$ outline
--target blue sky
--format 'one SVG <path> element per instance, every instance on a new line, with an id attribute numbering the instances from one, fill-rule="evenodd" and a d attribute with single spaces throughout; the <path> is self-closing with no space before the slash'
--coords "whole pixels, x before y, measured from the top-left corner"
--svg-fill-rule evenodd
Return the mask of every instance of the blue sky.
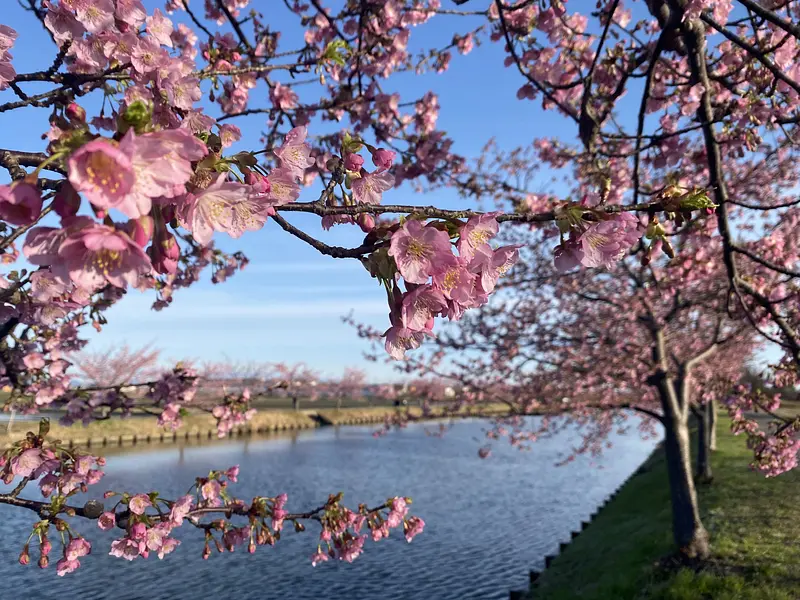
<path id="1" fill-rule="evenodd" d="M 326 258 L 270 223 L 264 229 L 235 240 L 218 235 L 214 239 L 223 250 L 243 250 L 251 261 L 248 268 L 220 286 L 204 281 L 187 290 L 178 290 L 172 307 L 159 313 L 148 310 L 153 296 L 133 291 L 108 313 L 109 323 L 100 335 L 91 334 L 91 349 L 102 350 L 123 342 L 136 346 L 151 342 L 168 358 L 209 360 L 304 361 L 326 373 L 335 374 L 348 365 L 365 368 L 373 381 L 394 377 L 390 367 L 365 361 L 361 355 L 366 346 L 340 318 L 352 310 L 358 320 L 384 329 L 388 321 L 384 292 L 357 261 Z M 406 99 L 418 97 L 430 89 L 439 95 L 441 107 L 439 124 L 455 141 L 455 151 L 470 158 L 476 156 L 492 136 L 506 149 L 529 142 L 534 136 L 559 134 L 562 120 L 551 113 L 544 115 L 535 102 L 519 102 L 515 96 L 521 80 L 514 68 L 504 68 L 502 48 L 497 44 L 485 44 L 466 57 L 455 55 L 448 71 L 440 75 L 401 75 L 391 81 L 389 91 L 399 91 Z M 4 2 L 2 22 L 17 30 L 19 37 L 12 51 L 18 73 L 48 68 L 53 55 L 52 43 L 37 21 L 14 2 Z M 4 147 L 30 151 L 42 150 L 45 144 L 38 137 L 47 130 L 47 110 L 29 108 L 0 114 Z M 411 47 L 416 50 L 447 45 L 454 32 L 467 32 L 476 21 L 454 17 L 438 19 L 439 26 L 422 26 L 413 31 Z M 256 0 L 250 4 L 265 13 L 273 30 L 282 30 L 281 50 L 297 47 L 302 32 L 293 16 L 278 1 Z M 363 236 L 357 227 L 344 225 L 323 233 L 316 217 L 290 214 L 289 220 L 331 244 L 358 245 Z M 384 198 L 392 203 L 461 205 L 461 201 L 450 190 L 422 196 L 407 187 L 388 192 Z M 265 127 L 265 115 L 255 115 L 232 120 L 243 132 L 243 139 L 231 150 L 260 149 L 259 138 Z M 251 106 L 268 106 L 267 91 L 261 86 L 251 92 Z M 314 188 L 305 190 L 302 200 L 315 199 L 319 193 Z M 84 102 L 90 115 L 97 113 L 97 103 Z M 0 92 L 0 101 L 10 101 L 13 91 Z M 163 2 L 145 2 L 149 12 Z M 212 115 L 219 114 L 213 105 L 205 109 Z M 314 89 L 307 90 L 309 100 L 315 99 Z M 182 15 L 175 13 L 174 20 L 181 21 Z"/>
<path id="2" fill-rule="evenodd" d="M 220 286 L 206 280 L 176 294 L 173 306 L 159 313 L 148 310 L 154 296 L 133 291 L 108 313 L 109 323 L 99 336 L 90 331 L 91 349 L 103 350 L 125 342 L 135 346 L 151 343 L 169 360 L 303 361 L 331 376 L 349 365 L 364 368 L 374 382 L 397 377 L 389 365 L 366 362 L 361 353 L 368 346 L 339 318 L 352 310 L 357 320 L 383 329 L 389 325 L 384 292 L 357 261 L 326 258 L 269 222 L 265 228 L 236 240 L 217 234 L 214 241 L 225 251 L 242 250 L 251 261 L 248 268 Z M 399 91 L 405 100 L 415 98 L 432 89 L 438 95 L 441 108 L 438 126 L 455 139 L 454 152 L 474 158 L 489 139 L 495 137 L 501 149 L 525 145 L 538 136 L 558 136 L 570 142 L 575 141 L 576 127 L 552 111 L 543 113 L 537 101 L 518 101 L 515 95 L 523 80 L 514 67 L 504 67 L 504 51 L 500 43 L 486 43 L 465 57 L 455 53 L 448 72 L 419 76 L 407 73 L 392 78 L 384 91 Z M 18 73 L 48 68 L 54 54 L 52 43 L 37 21 L 14 2 L 6 0 L 0 21 L 14 28 L 20 35 L 12 52 Z M 28 108 L 0 114 L 1 147 L 40 152 L 46 144 L 38 137 L 47 130 L 48 110 Z M 459 17 L 436 17 L 434 24 L 414 29 L 411 39 L 411 51 L 445 46 L 455 33 L 466 33 L 481 22 Z M 279 50 L 298 48 L 302 33 L 296 18 L 277 0 L 253 0 L 251 6 L 265 13 L 273 31 L 283 31 Z M 330 244 L 358 246 L 363 236 L 358 228 L 346 224 L 323 233 L 317 217 L 291 214 L 288 220 Z M 433 204 L 446 207 L 464 206 L 452 190 L 422 195 L 405 186 L 387 193 L 384 201 L 401 204 Z M 265 115 L 254 115 L 230 120 L 243 130 L 243 139 L 229 151 L 262 149 L 258 140 L 265 127 Z M 269 106 L 266 88 L 261 84 L 250 94 L 250 107 Z M 638 106 L 637 92 L 631 89 L 622 104 L 622 117 Z M 301 99 L 319 100 L 318 86 L 300 86 Z M 300 200 L 316 199 L 318 188 L 306 189 Z M 90 115 L 98 114 L 98 102 L 83 101 Z M 332 124 L 310 127 L 311 134 L 329 131 Z M 218 108 L 204 100 L 207 113 L 219 116 Z M 12 99 L 13 91 L 0 92 L 0 103 Z M 145 0 L 148 12 L 164 3 Z M 550 182 L 537 182 L 536 191 L 544 191 Z M 481 8 L 489 2 L 475 0 L 470 6 Z M 176 22 L 184 21 L 184 14 L 172 15 Z M 41 91 L 29 85 L 28 93 Z"/>

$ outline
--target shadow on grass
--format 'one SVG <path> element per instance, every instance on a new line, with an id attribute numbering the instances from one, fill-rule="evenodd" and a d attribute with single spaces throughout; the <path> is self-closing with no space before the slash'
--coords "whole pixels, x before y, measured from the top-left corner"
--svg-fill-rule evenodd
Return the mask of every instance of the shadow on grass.
<path id="1" fill-rule="evenodd" d="M 800 600 L 800 473 L 792 472 L 769 480 L 749 470 L 750 455 L 743 438 L 735 438 L 723 424 L 718 432 L 718 451 L 711 457 L 715 477 L 713 483 L 698 486 L 704 522 L 712 537 L 712 558 L 701 565 L 687 567 L 672 560 L 671 517 L 665 460 L 662 450 L 657 450 L 586 531 L 575 540 L 541 577 L 531 596 L 538 599 L 625 600 L 652 599 L 675 600 Z"/>

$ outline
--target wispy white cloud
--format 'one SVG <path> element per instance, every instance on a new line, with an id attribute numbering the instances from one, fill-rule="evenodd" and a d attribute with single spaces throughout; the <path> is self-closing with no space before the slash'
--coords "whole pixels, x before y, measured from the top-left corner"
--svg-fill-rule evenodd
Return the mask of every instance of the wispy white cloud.
<path id="1" fill-rule="evenodd" d="M 281 262 L 252 264 L 247 266 L 244 273 L 275 273 L 286 274 L 297 273 L 328 272 L 332 270 L 358 270 L 366 272 L 362 264 L 355 260 L 337 260 L 321 258 L 320 261 L 296 263 L 279 263 Z"/>
<path id="2" fill-rule="evenodd" d="M 143 321 L 167 323 L 209 319 L 220 321 L 244 319 L 268 319 L 300 317 L 304 319 L 325 318 L 336 318 L 347 314 L 352 311 L 357 315 L 370 316 L 388 314 L 388 309 L 385 299 L 379 294 L 367 299 L 342 297 L 271 301 L 268 294 L 233 294 L 219 290 L 207 290 L 195 289 L 177 293 L 174 305 L 162 311 L 149 310 L 154 298 L 148 294 L 131 294 L 107 312 L 111 322 L 134 321 L 138 323 Z M 308 297 L 314 293 L 309 289 L 297 297 Z"/>

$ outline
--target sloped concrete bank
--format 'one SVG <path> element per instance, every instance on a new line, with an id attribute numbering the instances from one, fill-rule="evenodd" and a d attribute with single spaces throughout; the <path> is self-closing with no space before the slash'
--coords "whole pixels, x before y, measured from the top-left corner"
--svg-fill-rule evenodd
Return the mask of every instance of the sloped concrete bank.
<path id="1" fill-rule="evenodd" d="M 597 517 L 601 515 L 618 495 L 633 479 L 650 470 L 652 461 L 655 456 L 663 451 L 663 442 L 661 442 L 654 449 L 642 465 L 620 484 L 615 491 L 608 495 L 587 519 L 581 522 L 580 528 L 570 533 L 570 539 L 559 543 L 558 552 L 544 557 L 544 570 L 530 570 L 529 575 L 529 590 L 513 590 L 509 592 L 509 600 L 530 600 L 539 598 L 536 593 L 539 579 L 546 570 L 551 567 L 561 554 L 569 547 L 571 543 L 590 527 Z"/>

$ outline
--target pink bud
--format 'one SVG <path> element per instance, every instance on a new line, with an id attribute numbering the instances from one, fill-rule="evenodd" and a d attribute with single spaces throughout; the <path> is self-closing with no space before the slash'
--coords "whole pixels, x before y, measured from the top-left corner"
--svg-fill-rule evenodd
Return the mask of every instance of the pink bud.
<path id="1" fill-rule="evenodd" d="M 375 220 L 373 216 L 365 213 L 361 213 L 356 217 L 356 221 L 362 231 L 366 233 L 370 233 L 375 227 Z"/>
<path id="2" fill-rule="evenodd" d="M 251 538 L 251 540 L 248 547 L 248 552 L 252 554 L 255 553 L 256 549 L 256 546 L 253 540 Z"/>
<path id="3" fill-rule="evenodd" d="M 372 154 L 373 164 L 381 170 L 385 170 L 391 167 L 397 154 L 393 151 L 382 149 L 377 149 Z"/>
<path id="4" fill-rule="evenodd" d="M 19 564 L 24 565 L 29 565 L 30 559 L 28 545 L 26 544 L 23 549 L 19 556 Z"/>
<path id="5" fill-rule="evenodd" d="M 241 54 L 237 52 L 234 51 L 231 56 L 234 61 L 237 61 L 241 59 Z"/>
<path id="6" fill-rule="evenodd" d="M 107 212 L 103 209 L 99 209 L 92 205 L 92 208 L 95 215 L 98 219 L 103 219 L 107 216 Z"/>
<path id="7" fill-rule="evenodd" d="M 79 195 L 69 183 L 65 182 L 60 187 L 53 201 L 53 209 L 62 219 L 72 217 L 76 215 L 80 207 L 81 199 Z"/>
<path id="8" fill-rule="evenodd" d="M 85 123 L 86 119 L 86 113 L 85 109 L 76 103 L 73 102 L 68 105 L 66 109 L 65 113 L 68 119 L 73 123 Z"/>
<path id="9" fill-rule="evenodd" d="M 43 556 L 48 556 L 52 549 L 52 545 L 48 538 L 44 537 L 43 536 L 43 540 L 40 546 L 40 551 Z"/>
<path id="10" fill-rule="evenodd" d="M 47 556 L 41 556 L 38 562 L 38 566 L 43 569 L 47 567 L 49 564 L 49 560 Z"/>
<path id="11" fill-rule="evenodd" d="M 144 215 L 136 219 L 128 222 L 128 233 L 135 243 L 141 247 L 145 247 L 152 237 L 154 228 L 154 221 L 152 217 L 148 215 Z"/>
<path id="12" fill-rule="evenodd" d="M 158 273 L 165 274 L 174 274 L 177 270 L 178 259 L 180 258 L 180 248 L 174 236 L 170 233 L 165 231 L 157 236 L 148 251 L 150 257 L 154 268 Z"/>
<path id="13" fill-rule="evenodd" d="M 356 172 L 360 171 L 364 163 L 364 159 L 359 154 L 351 153 L 346 156 L 344 163 L 344 166 L 347 171 Z"/>

